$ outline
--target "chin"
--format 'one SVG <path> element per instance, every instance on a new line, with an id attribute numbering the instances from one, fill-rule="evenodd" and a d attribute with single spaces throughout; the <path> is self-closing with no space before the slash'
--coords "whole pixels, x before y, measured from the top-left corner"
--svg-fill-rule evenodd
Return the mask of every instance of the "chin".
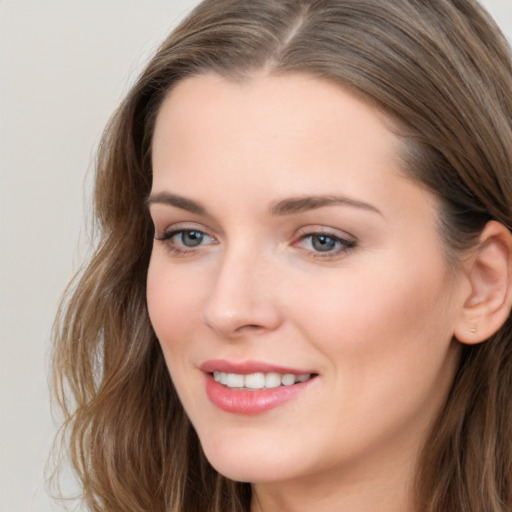
<path id="1" fill-rule="evenodd" d="M 216 471 L 222 475 L 234 481 L 240 482 L 257 483 L 266 483 L 282 481 L 294 477 L 287 472 L 289 471 L 284 471 L 280 468 L 272 465 L 263 465 L 260 463 L 251 463 L 245 460 L 226 460 L 224 457 L 222 460 L 214 459 L 208 459 Z"/>
<path id="2" fill-rule="evenodd" d="M 294 478 L 289 468 L 296 468 L 296 460 L 294 464 L 283 450 L 282 443 L 280 448 L 270 441 L 257 443 L 254 439 L 246 438 L 246 444 L 240 439 L 236 440 L 230 439 L 217 441 L 210 439 L 201 444 L 206 457 L 215 470 L 224 476 L 235 481 L 257 483 L 272 482 Z"/>

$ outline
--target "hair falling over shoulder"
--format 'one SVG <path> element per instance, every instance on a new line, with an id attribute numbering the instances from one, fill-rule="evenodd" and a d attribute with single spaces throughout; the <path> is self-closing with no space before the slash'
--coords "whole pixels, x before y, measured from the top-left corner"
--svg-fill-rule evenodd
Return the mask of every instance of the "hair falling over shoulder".
<path id="1" fill-rule="evenodd" d="M 441 198 L 441 228 L 450 258 L 471 246 L 487 222 L 492 219 L 512 227 L 512 61 L 509 46 L 490 16 L 473 0 L 205 0 L 164 41 L 107 126 L 99 150 L 95 187 L 95 216 L 98 242 L 93 256 L 69 288 L 55 322 L 53 365 L 55 398 L 66 416 L 59 438 L 80 481 L 85 509 L 96 512 L 248 512 L 251 498 L 250 484 L 233 482 L 220 475 L 209 465 L 175 392 L 146 310 L 146 276 L 154 234 L 145 203 L 151 187 L 151 142 L 156 115 L 164 98 L 178 81 L 210 70 L 238 81 L 263 68 L 273 73 L 301 73 L 323 78 L 345 87 L 381 108 L 401 126 L 407 171 Z M 452 390 L 419 459 L 416 478 L 417 512 L 511 512 L 512 506 L 512 325 L 510 318 L 492 339 L 479 345 L 464 347 Z"/>

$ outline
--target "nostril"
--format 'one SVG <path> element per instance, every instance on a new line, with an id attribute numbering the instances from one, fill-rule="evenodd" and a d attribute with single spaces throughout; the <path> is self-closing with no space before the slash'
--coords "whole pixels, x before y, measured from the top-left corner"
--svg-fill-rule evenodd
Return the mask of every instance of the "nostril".
<path id="1" fill-rule="evenodd" d="M 259 325 L 255 324 L 246 324 L 248 325 L 243 325 L 236 329 L 237 332 L 253 332 L 263 330 L 263 327 Z"/>

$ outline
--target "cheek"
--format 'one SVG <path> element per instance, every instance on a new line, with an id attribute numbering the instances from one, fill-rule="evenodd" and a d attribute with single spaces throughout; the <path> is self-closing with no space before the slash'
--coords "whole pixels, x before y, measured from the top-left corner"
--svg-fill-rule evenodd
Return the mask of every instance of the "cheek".
<path id="1" fill-rule="evenodd" d="M 190 380 L 191 361 L 194 357 L 191 353 L 191 331 L 202 322 L 199 307 L 200 299 L 197 294 L 202 290 L 198 287 L 198 283 L 190 276 L 186 277 L 183 272 L 177 271 L 170 266 L 165 255 L 153 255 L 148 269 L 147 286 L 147 297 L 148 311 L 153 328 L 161 346 L 166 364 L 182 404 L 186 405 L 187 412 L 195 408 L 198 394 L 191 391 Z"/>
<path id="2" fill-rule="evenodd" d="M 456 312 L 444 263 L 432 259 L 409 268 L 405 265 L 388 265 L 383 258 L 380 264 L 371 268 L 371 272 L 354 269 L 345 273 L 338 283 L 332 282 L 319 283 L 305 288 L 301 298 L 297 298 L 296 318 L 309 318 L 308 322 L 302 324 L 308 336 L 332 363 L 334 370 L 345 375 L 350 375 L 359 382 L 374 382 L 377 376 L 385 380 L 393 377 L 394 371 L 404 378 L 415 378 L 414 372 L 419 369 L 422 375 L 429 371 L 424 369 L 430 362 L 439 368 L 451 342 Z M 425 279 L 423 268 L 429 268 L 431 279 Z"/>
<path id="3" fill-rule="evenodd" d="M 443 273 L 432 268 L 432 279 L 426 280 L 421 272 L 400 272 L 368 274 L 354 272 L 343 280 L 343 286 L 324 286 L 322 294 L 314 287 L 305 290 L 300 306 L 296 308 L 297 318 L 309 318 L 302 325 L 305 335 L 318 352 L 323 354 L 325 380 L 332 390 L 332 396 L 340 396 L 337 413 L 330 399 L 326 399 L 324 407 L 332 412 L 332 438 L 337 439 L 337 432 L 344 431 L 353 447 L 370 446 L 377 433 L 382 437 L 391 436 L 408 425 L 424 425 L 434 417 L 450 387 L 457 361 L 456 347 L 451 343 L 455 310 Z"/>
<path id="4" fill-rule="evenodd" d="M 200 319 L 198 308 L 198 293 L 200 289 L 193 280 L 184 278 L 180 272 L 172 269 L 166 261 L 165 255 L 157 254 L 152 256 L 148 270 L 147 285 L 147 302 L 150 319 L 156 334 L 162 345 L 165 355 L 170 350 L 179 349 L 180 341 L 184 339 L 183 334 L 192 325 L 197 324 Z"/>

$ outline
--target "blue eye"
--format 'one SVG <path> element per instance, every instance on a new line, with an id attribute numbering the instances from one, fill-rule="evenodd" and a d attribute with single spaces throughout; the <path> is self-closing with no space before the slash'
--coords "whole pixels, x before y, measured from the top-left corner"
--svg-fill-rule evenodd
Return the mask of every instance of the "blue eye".
<path id="1" fill-rule="evenodd" d="M 311 235 L 311 244 L 314 249 L 319 252 L 328 252 L 334 250 L 337 246 L 338 241 L 334 238 L 330 236 L 326 235 Z"/>
<path id="2" fill-rule="evenodd" d="M 323 256 L 327 257 L 340 255 L 348 251 L 356 246 L 356 243 L 334 235 L 325 233 L 311 233 L 301 237 L 302 247 L 312 253 L 313 255 L 318 257 Z"/>
<path id="3" fill-rule="evenodd" d="M 168 249 L 172 252 L 178 254 L 186 254 L 203 245 L 215 243 L 214 239 L 203 232 L 195 229 L 177 229 L 166 232 L 161 237 L 155 236 L 156 240 L 165 243 Z"/>
<path id="4" fill-rule="evenodd" d="M 187 247 L 196 247 L 200 245 L 203 241 L 205 237 L 205 234 L 199 231 L 193 230 L 186 230 L 178 233 L 174 236 L 180 240 L 181 244 Z"/>

